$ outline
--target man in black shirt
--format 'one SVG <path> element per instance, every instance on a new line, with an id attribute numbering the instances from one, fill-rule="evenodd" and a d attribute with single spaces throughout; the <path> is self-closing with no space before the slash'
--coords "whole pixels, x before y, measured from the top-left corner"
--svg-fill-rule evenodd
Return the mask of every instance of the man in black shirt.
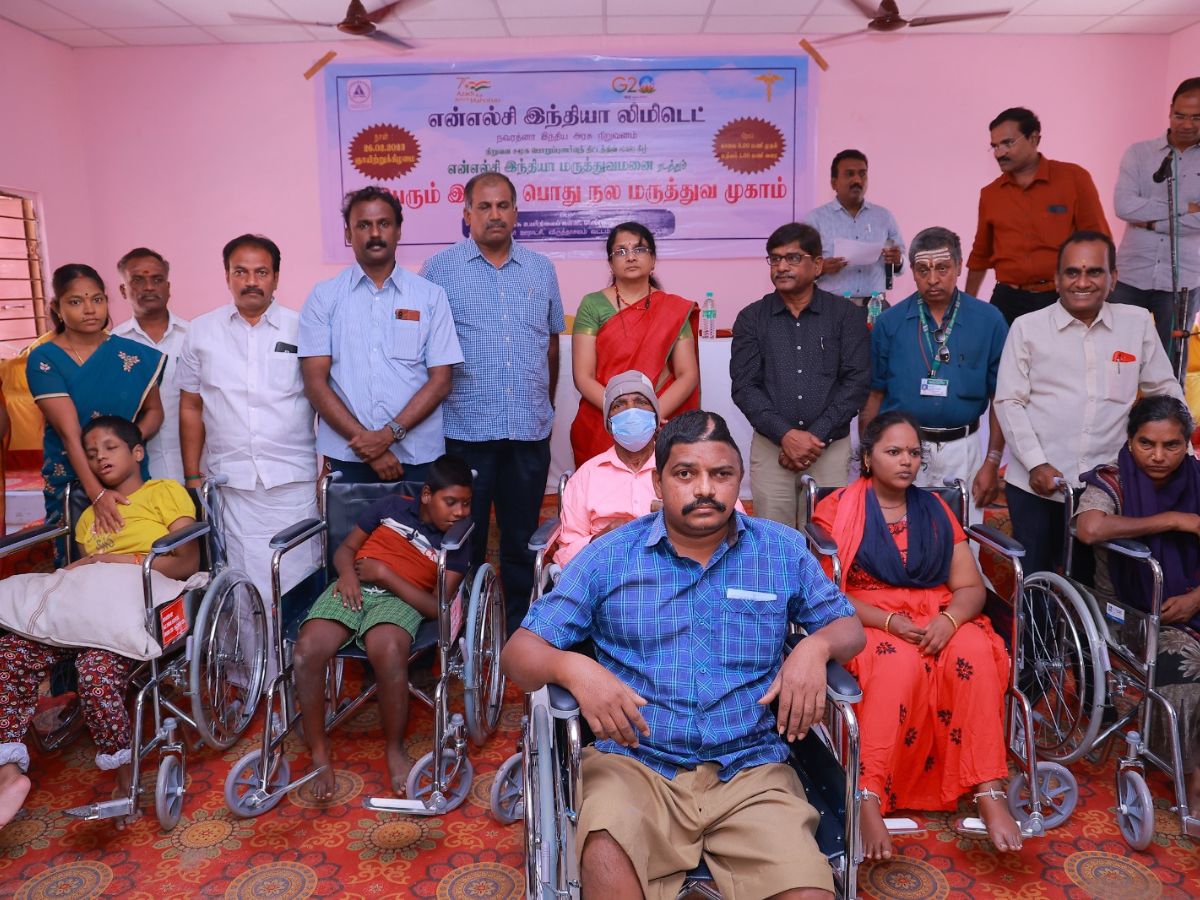
<path id="1" fill-rule="evenodd" d="M 740 311 L 734 326 L 730 369 L 733 399 L 755 430 L 751 450 L 750 473 L 755 515 L 796 527 L 804 525 L 800 489 L 800 475 L 809 474 L 823 486 L 846 485 L 850 453 L 850 423 L 867 398 L 870 378 L 869 334 L 861 311 L 813 285 L 823 266 L 820 234 L 810 226 L 793 222 L 777 229 L 767 240 L 767 260 L 775 290 Z"/>

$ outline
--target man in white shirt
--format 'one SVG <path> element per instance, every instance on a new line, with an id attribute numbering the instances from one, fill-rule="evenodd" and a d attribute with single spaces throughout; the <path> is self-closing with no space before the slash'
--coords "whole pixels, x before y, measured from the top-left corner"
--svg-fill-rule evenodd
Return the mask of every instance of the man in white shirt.
<path id="1" fill-rule="evenodd" d="M 298 352 L 299 313 L 273 302 L 279 276 L 280 249 L 270 240 L 258 235 L 243 235 L 230 241 L 223 250 L 228 285 L 234 302 L 192 320 L 178 367 L 182 456 L 187 487 L 200 487 L 206 473 L 200 469 L 201 452 L 207 452 L 209 472 L 230 479 L 220 494 L 225 506 L 223 524 L 230 564 L 248 574 L 269 606 L 271 591 L 269 539 L 280 530 L 304 518 L 317 516 L 315 480 L 317 471 L 314 412 L 304 394 Z M 284 555 L 280 584 L 285 592 L 317 566 L 315 541 Z"/>
<path id="2" fill-rule="evenodd" d="M 1054 483 L 1061 478 L 1073 486 L 1079 484 L 1079 475 L 1098 465 L 1114 463 L 1125 439 L 1128 414 L 1139 394 L 1182 396 L 1149 313 L 1135 306 L 1107 303 L 1117 279 L 1116 250 L 1111 238 L 1101 232 L 1083 231 L 1072 234 L 1059 250 L 1055 283 L 1059 297 L 1056 303 L 1014 319 L 1000 361 L 993 407 L 1012 455 L 1006 473 L 1006 492 L 1014 538 L 1025 547 L 1024 569 L 1027 573 L 1053 569 L 1061 563 L 1064 537 L 1062 497 Z"/>
<path id="3" fill-rule="evenodd" d="M 125 254 L 116 264 L 121 277 L 120 294 L 132 306 L 133 317 L 112 329 L 112 333 L 156 349 L 166 357 L 160 391 L 164 414 L 163 425 L 155 436 L 147 442 L 146 451 L 151 477 L 172 479 L 183 482 L 183 469 L 179 439 L 179 391 L 176 372 L 179 358 L 189 323 L 169 310 L 170 291 L 169 264 L 162 255 L 150 248 L 138 247 Z"/>

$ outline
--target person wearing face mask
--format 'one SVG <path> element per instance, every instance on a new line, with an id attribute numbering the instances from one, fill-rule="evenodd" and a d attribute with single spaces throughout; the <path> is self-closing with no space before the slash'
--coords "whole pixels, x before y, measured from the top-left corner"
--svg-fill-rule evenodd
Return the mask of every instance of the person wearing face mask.
<path id="1" fill-rule="evenodd" d="M 582 464 L 568 481 L 562 499 L 562 531 L 554 561 L 563 567 L 594 538 L 650 512 L 655 498 L 653 483 L 655 436 L 658 428 L 660 405 L 650 378 L 638 371 L 630 370 L 610 377 L 603 396 L 604 423 L 615 445 Z"/>

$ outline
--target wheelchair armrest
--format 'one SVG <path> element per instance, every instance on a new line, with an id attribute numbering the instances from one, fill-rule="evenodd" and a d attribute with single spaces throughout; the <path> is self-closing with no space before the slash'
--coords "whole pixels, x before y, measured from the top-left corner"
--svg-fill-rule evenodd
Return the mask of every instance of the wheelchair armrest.
<path id="1" fill-rule="evenodd" d="M 569 716 L 579 713 L 578 703 L 571 692 L 562 686 L 555 684 L 546 685 L 551 711 L 557 717 Z"/>
<path id="2" fill-rule="evenodd" d="M 827 694 L 830 699 L 850 703 L 858 703 L 862 698 L 862 691 L 856 679 L 838 662 L 831 660 L 827 664 Z"/>
<path id="3" fill-rule="evenodd" d="M 1122 538 L 1117 538 L 1102 542 L 1094 545 L 1132 559 L 1145 560 L 1152 558 L 1150 549 L 1143 543 L 1134 539 Z"/>
<path id="4" fill-rule="evenodd" d="M 823 556 L 837 556 L 837 545 L 829 534 L 822 528 L 814 523 L 810 522 L 805 525 L 804 532 L 818 553 Z"/>
<path id="5" fill-rule="evenodd" d="M 966 530 L 968 537 L 976 541 L 982 545 L 1002 555 L 1014 558 L 1022 558 L 1026 554 L 1022 545 L 1007 535 L 989 526 L 981 525 L 971 525 Z"/>
<path id="6" fill-rule="evenodd" d="M 321 519 L 315 518 L 308 518 L 286 528 L 280 531 L 270 540 L 269 547 L 273 550 L 290 550 L 322 532 L 327 527 Z"/>
<path id="7" fill-rule="evenodd" d="M 208 533 L 211 529 L 209 523 L 198 522 L 177 531 L 172 532 L 157 540 L 152 544 L 150 555 L 155 556 L 168 554 L 177 548 Z"/>
<path id="8" fill-rule="evenodd" d="M 474 525 L 473 520 L 467 517 L 454 524 L 446 534 L 441 544 L 441 548 L 447 551 L 457 550 L 463 546 L 471 535 Z"/>
<path id="9" fill-rule="evenodd" d="M 67 535 L 67 530 L 66 526 L 46 524 L 30 529 L 16 532 L 0 539 L 0 558 L 3 558 L 50 540 Z"/>
<path id="10" fill-rule="evenodd" d="M 843 665 L 834 660 L 828 660 L 826 669 L 827 683 L 827 696 L 832 700 L 850 703 L 856 703 L 860 701 L 862 696 L 861 689 L 853 675 L 846 670 Z M 804 635 L 792 632 L 785 638 L 785 655 L 793 650 L 804 639 Z"/>
<path id="11" fill-rule="evenodd" d="M 560 518 L 554 517 L 541 524 L 531 537 L 528 543 L 528 550 L 535 552 L 545 549 L 557 538 L 560 527 Z"/>

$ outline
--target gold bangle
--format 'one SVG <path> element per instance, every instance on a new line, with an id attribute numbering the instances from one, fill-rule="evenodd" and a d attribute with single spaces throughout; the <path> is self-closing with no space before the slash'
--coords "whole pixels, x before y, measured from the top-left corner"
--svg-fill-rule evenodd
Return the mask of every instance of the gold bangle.
<path id="1" fill-rule="evenodd" d="M 890 622 L 892 618 L 897 613 L 892 612 L 887 614 L 885 618 L 884 629 L 886 633 L 891 634 L 890 629 Z"/>
<path id="2" fill-rule="evenodd" d="M 955 631 L 957 631 L 959 627 L 959 624 L 955 618 L 946 610 L 943 610 L 938 613 L 948 619 L 949 619 L 954 627 Z"/>

